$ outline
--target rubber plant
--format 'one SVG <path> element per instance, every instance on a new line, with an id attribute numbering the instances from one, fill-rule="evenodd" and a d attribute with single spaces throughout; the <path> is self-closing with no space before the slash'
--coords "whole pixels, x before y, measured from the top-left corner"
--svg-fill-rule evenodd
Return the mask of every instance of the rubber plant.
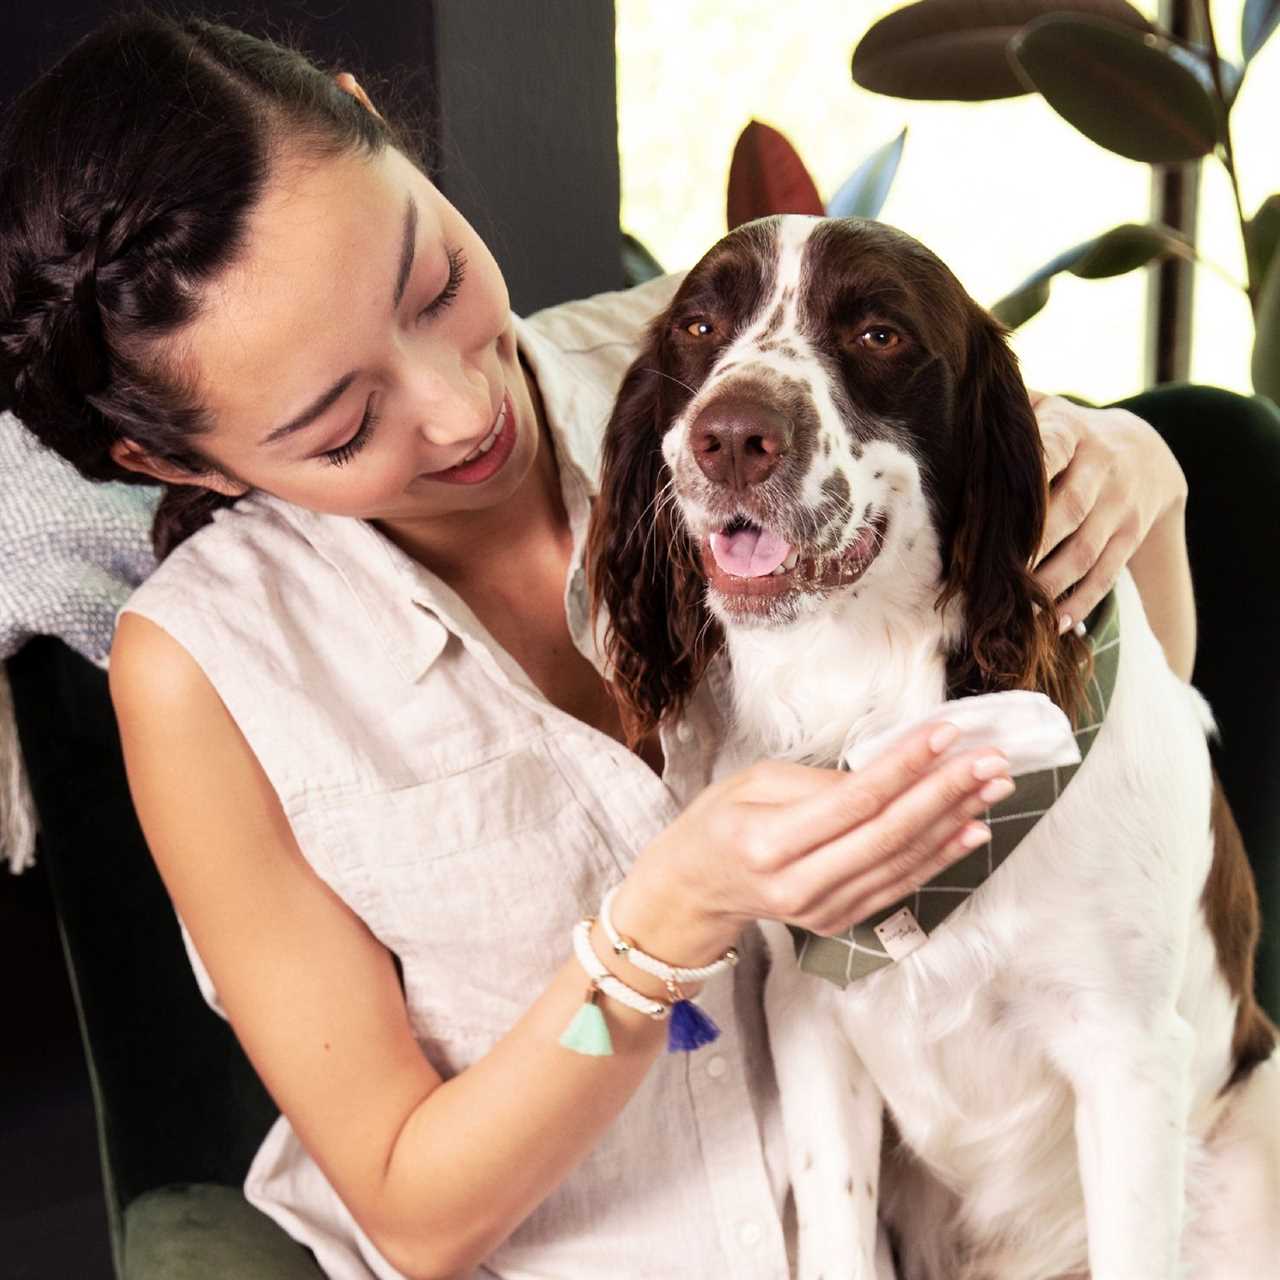
<path id="1" fill-rule="evenodd" d="M 1182 40 L 1145 17 L 1124 0 L 918 0 L 887 15 L 868 30 L 853 52 L 852 79 L 864 88 L 887 95 L 915 99 L 987 100 L 1037 92 L 1063 118 L 1098 145 L 1127 158 L 1152 164 L 1187 162 L 1213 154 L 1224 166 L 1234 195 L 1248 275 L 1243 287 L 1256 325 L 1251 375 L 1255 389 L 1280 403 L 1280 193 L 1268 197 L 1249 217 L 1242 204 L 1231 134 L 1231 111 L 1250 64 L 1280 23 L 1280 0 L 1245 0 L 1241 14 L 1242 65 L 1232 64 L 1219 55 L 1208 0 L 1196 0 L 1203 41 Z M 1125 224 L 1058 255 L 992 308 L 1009 326 L 1021 324 L 1046 304 L 1052 278 L 1064 270 L 1086 278 L 1117 274 L 1169 255 L 1197 257 L 1194 246 L 1173 230 L 1158 224 Z"/>

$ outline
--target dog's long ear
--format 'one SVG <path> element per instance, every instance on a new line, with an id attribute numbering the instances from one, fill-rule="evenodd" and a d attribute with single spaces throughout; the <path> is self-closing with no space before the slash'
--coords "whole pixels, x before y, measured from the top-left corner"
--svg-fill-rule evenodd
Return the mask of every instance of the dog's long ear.
<path id="1" fill-rule="evenodd" d="M 1032 688 L 1047 694 L 1073 717 L 1082 707 L 1088 657 L 1088 644 L 1071 633 L 1059 637 L 1054 603 L 1033 577 L 1031 566 L 1043 534 L 1048 497 L 1042 442 L 1030 401 L 1000 324 L 976 307 L 969 327 L 968 366 L 957 395 L 954 444 L 960 461 L 958 511 L 949 548 L 941 604 L 961 593 L 966 613 L 967 646 L 951 657 L 948 674 L 952 695 Z"/>
<path id="2" fill-rule="evenodd" d="M 603 442 L 600 493 L 594 508 L 588 540 L 587 567 L 593 617 L 603 605 L 607 613 L 606 654 L 629 745 L 635 745 L 666 717 L 680 713 L 723 638 L 705 603 L 705 583 L 695 547 L 676 509 L 668 470 L 661 452 L 662 435 L 688 393 L 665 375 L 666 316 L 655 322 L 646 347 L 625 375 Z"/>

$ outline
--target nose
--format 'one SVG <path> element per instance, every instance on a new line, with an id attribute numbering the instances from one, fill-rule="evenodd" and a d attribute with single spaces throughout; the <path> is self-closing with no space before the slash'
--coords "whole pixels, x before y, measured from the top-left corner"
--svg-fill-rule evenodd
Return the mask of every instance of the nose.
<path id="1" fill-rule="evenodd" d="M 725 396 L 713 400 L 696 415 L 690 427 L 690 446 L 697 464 L 707 479 L 740 492 L 765 481 L 774 471 L 791 446 L 793 433 L 789 420 L 776 410 L 757 401 L 739 397 Z"/>
<path id="2" fill-rule="evenodd" d="M 446 447 L 473 439 L 487 431 L 492 424 L 494 413 L 493 397 L 500 391 L 500 385 L 492 387 L 480 360 L 471 354 L 452 350 L 436 350 L 426 354 L 419 347 L 406 362 L 406 380 L 422 438 L 430 445 Z"/>

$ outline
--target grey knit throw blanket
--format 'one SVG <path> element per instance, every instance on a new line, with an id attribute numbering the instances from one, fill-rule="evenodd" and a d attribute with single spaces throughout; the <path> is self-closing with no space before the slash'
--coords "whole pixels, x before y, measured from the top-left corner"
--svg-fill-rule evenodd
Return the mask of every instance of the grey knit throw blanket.
<path id="1" fill-rule="evenodd" d="M 159 490 L 148 487 L 85 481 L 70 465 L 38 443 L 11 414 L 0 414 L 0 660 L 12 656 L 27 640 L 39 635 L 56 636 L 98 666 L 105 667 L 119 608 L 154 566 L 149 530 Z M 18 747 L 8 680 L 0 667 L 0 856 L 16 873 L 33 860 L 35 830 L 27 784 Z"/>

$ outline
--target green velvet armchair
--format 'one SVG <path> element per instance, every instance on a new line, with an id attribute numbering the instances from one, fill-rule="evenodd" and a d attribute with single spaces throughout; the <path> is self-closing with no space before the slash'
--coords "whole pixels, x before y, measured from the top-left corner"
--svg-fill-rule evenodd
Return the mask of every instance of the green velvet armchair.
<path id="1" fill-rule="evenodd" d="M 194 983 L 172 908 L 145 846 L 130 802 L 104 673 L 52 638 L 32 641 L 8 663 L 19 730 L 41 826 L 38 854 L 50 878 L 93 1089 L 114 1265 L 119 1280 L 319 1280 L 322 1274 L 310 1254 L 244 1200 L 239 1188 L 254 1152 L 277 1112 L 227 1026 L 207 1008 Z"/>

